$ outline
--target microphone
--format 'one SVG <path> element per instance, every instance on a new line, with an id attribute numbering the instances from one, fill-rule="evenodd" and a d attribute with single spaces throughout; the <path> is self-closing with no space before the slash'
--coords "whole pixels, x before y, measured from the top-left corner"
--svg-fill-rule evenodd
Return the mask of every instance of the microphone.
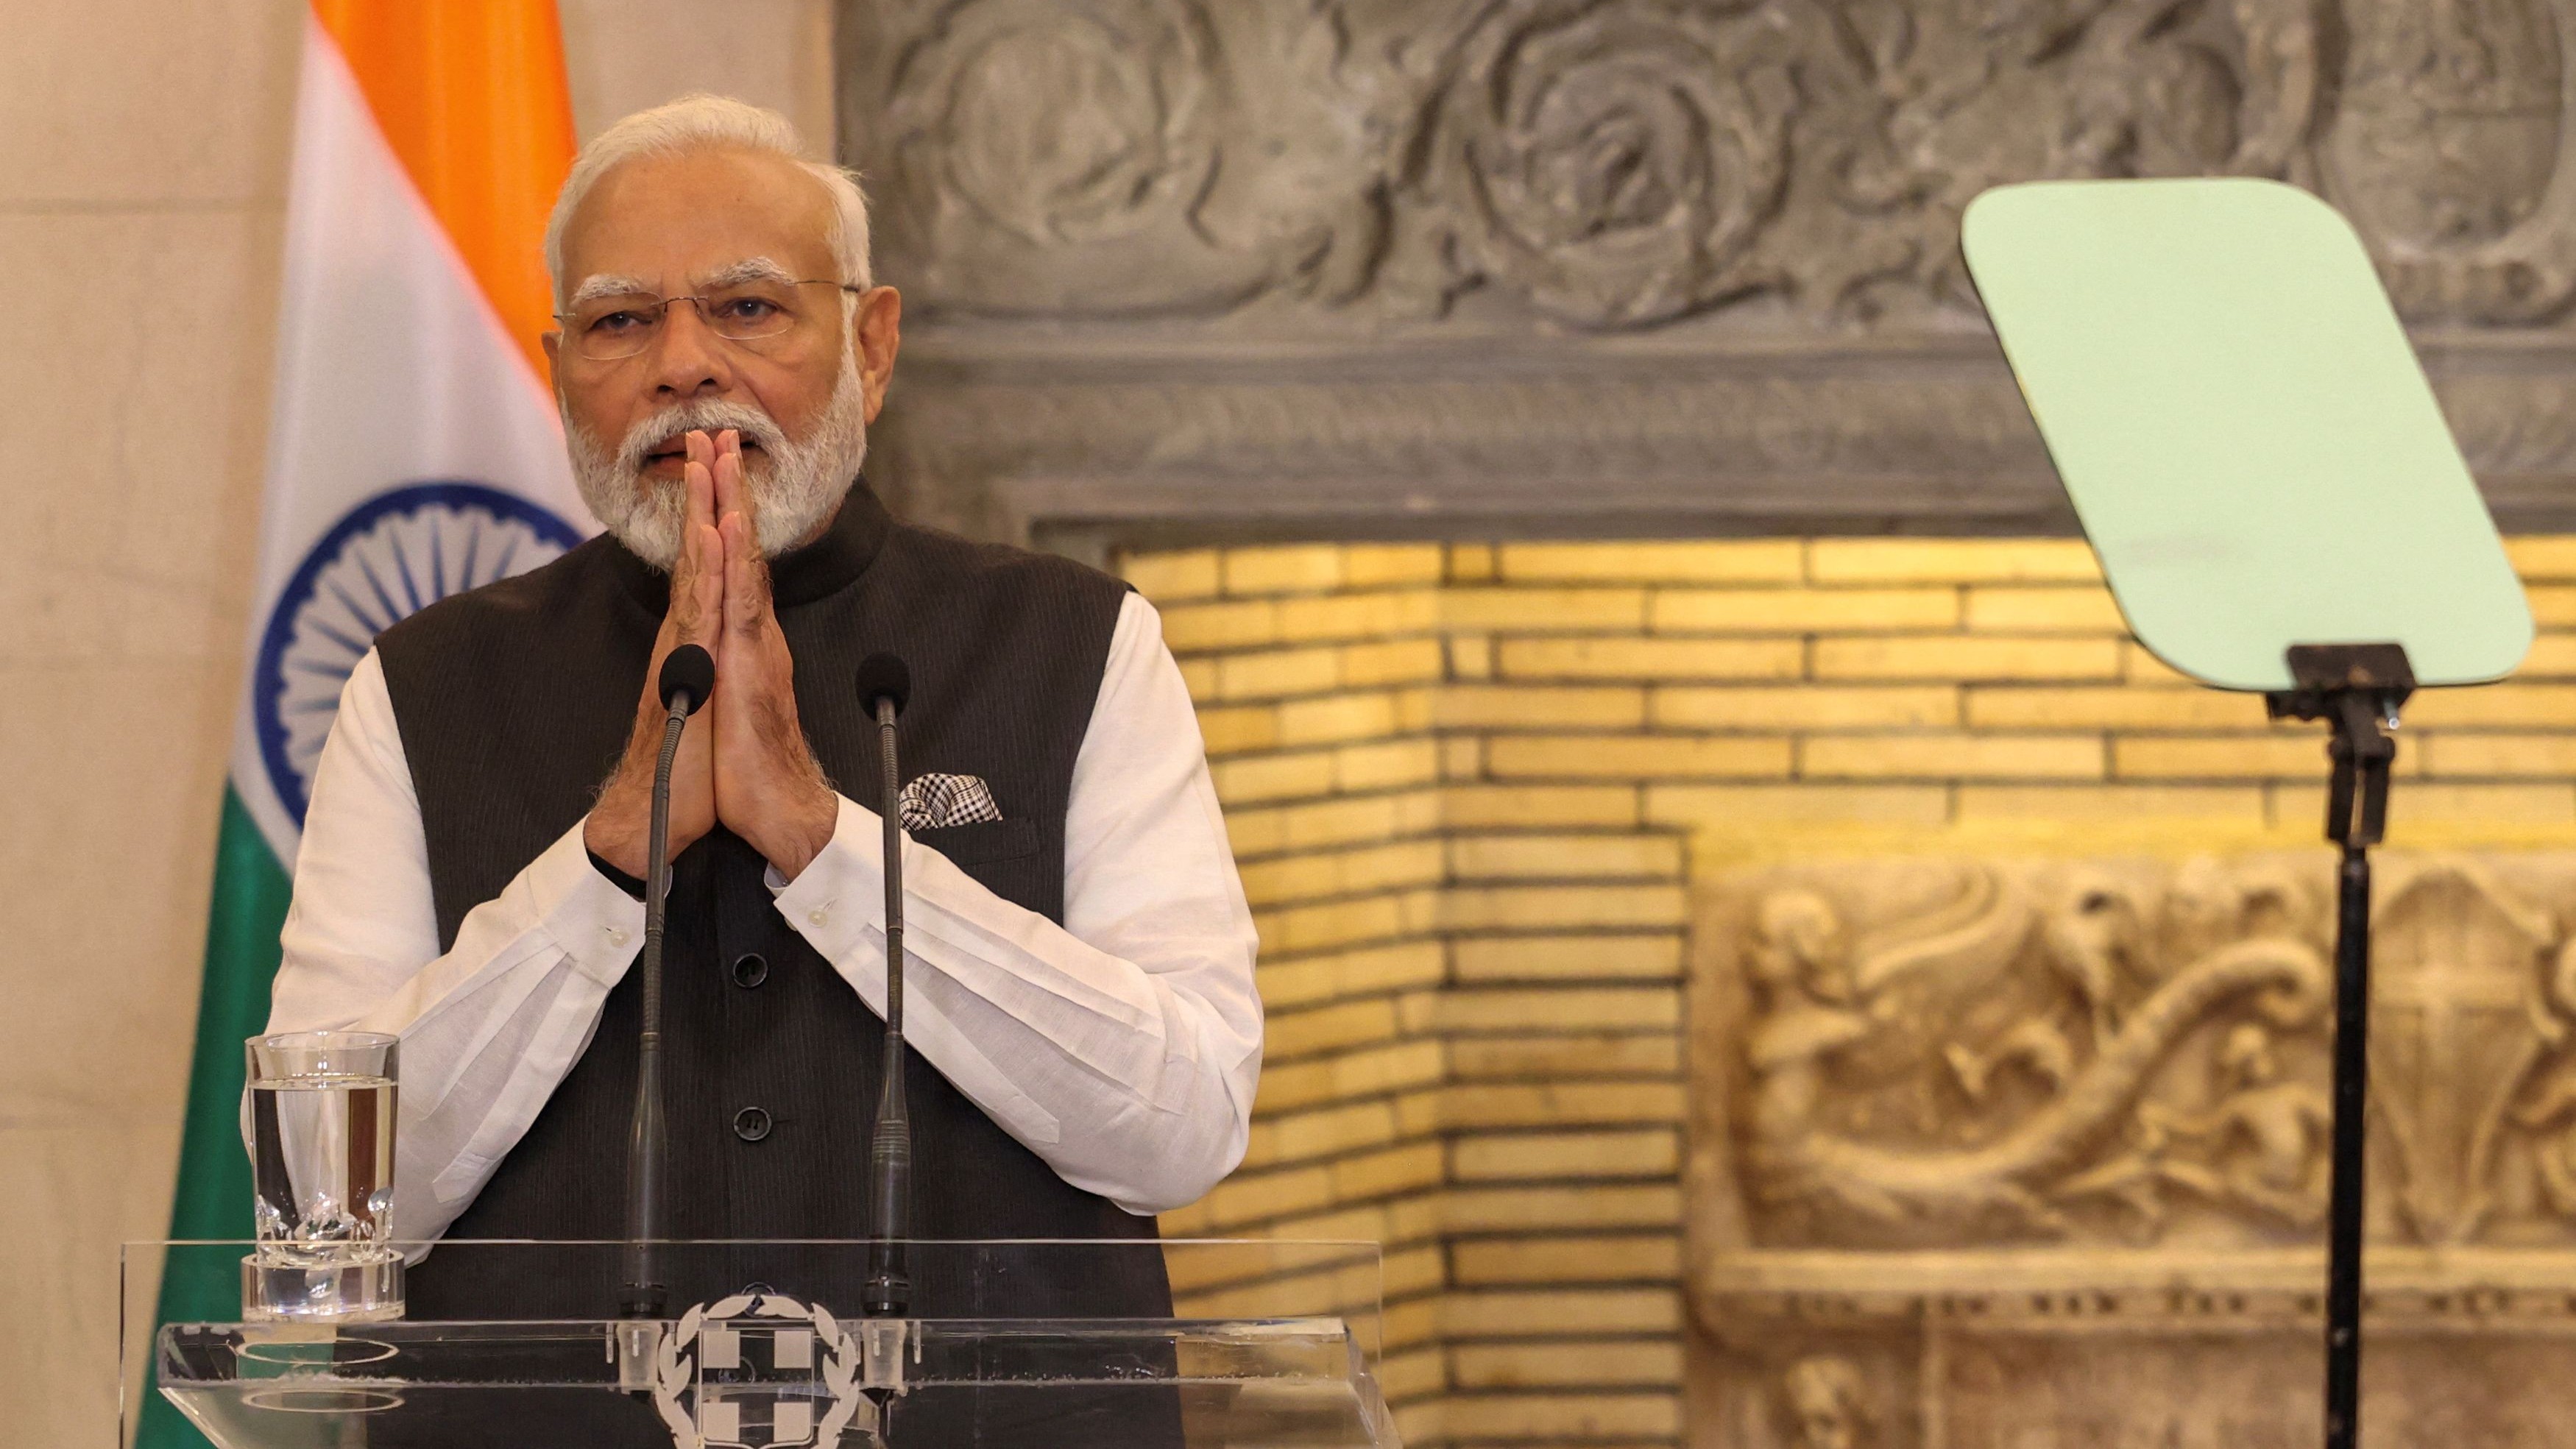
<path id="1" fill-rule="evenodd" d="M 656 689 L 667 714 L 652 790 L 645 894 L 646 920 L 640 963 L 642 1015 L 628 1177 L 626 1275 L 620 1302 L 626 1318 L 658 1318 L 666 1308 L 667 1289 L 659 1280 L 651 1244 L 667 1235 L 664 1161 L 667 1143 L 660 1068 L 662 967 L 669 871 L 668 852 L 671 776 L 686 721 L 705 702 L 714 687 L 715 669 L 711 655 L 702 646 L 684 643 L 664 658 Z"/>
<path id="2" fill-rule="evenodd" d="M 869 1160 L 870 1260 L 860 1306 L 869 1318 L 903 1317 L 908 1310 L 911 1284 L 904 1241 L 910 1235 L 911 1134 L 905 1092 L 906 1053 L 903 1035 L 903 936 L 900 797 L 896 718 L 909 699 L 909 668 L 895 655 L 880 652 L 867 657 L 857 669 L 857 696 L 879 725 L 887 964 L 883 1078 Z"/>

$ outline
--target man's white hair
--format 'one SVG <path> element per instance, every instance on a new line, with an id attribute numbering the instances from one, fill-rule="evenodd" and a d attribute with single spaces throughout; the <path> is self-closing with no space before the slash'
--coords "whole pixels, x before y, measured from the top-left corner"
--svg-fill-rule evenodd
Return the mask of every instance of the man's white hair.
<path id="1" fill-rule="evenodd" d="M 795 126 L 779 113 L 727 97 L 698 93 L 625 117 L 592 140 L 576 157 L 550 216 L 543 244 L 557 310 L 566 308 L 568 279 L 564 275 L 564 238 L 570 219 L 595 183 L 618 165 L 637 158 L 675 155 L 702 148 L 732 148 L 777 155 L 798 163 L 828 191 L 834 208 L 831 242 L 844 284 L 872 287 L 867 204 L 854 175 L 839 166 L 808 160 Z"/>

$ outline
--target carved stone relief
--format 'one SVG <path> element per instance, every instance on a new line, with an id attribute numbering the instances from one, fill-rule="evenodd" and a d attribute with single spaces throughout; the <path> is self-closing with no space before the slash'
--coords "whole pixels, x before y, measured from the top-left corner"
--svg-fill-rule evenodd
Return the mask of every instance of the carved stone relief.
<path id="1" fill-rule="evenodd" d="M 1705 893 L 1692 990 L 1692 1145 L 1685 1194 L 1705 1445 L 1860 1442 L 2025 1445 L 2294 1443 L 2315 1437 L 2315 1396 L 2279 1390 L 2315 1382 L 2326 1187 L 2332 867 L 2322 851 L 2186 861 L 1902 859 L 1804 863 L 1724 874 Z M 2576 853 L 2387 856 L 2375 905 L 2371 1146 L 2374 1442 L 2575 1444 L 2576 1387 L 2525 1371 L 2576 1344 Z"/>
<path id="2" fill-rule="evenodd" d="M 1859 484 L 1854 519 L 2066 524 L 1957 259 L 1958 217 L 1992 183 L 2035 178 L 2240 174 L 2284 179 L 2322 192 L 2359 224 L 2410 320 L 2428 328 L 2508 329 L 2512 355 L 2435 358 L 2480 465 L 2513 507 L 2576 471 L 2564 409 L 2531 398 L 2537 364 L 2551 389 L 2566 376 L 2559 327 L 2576 307 L 2576 167 L 2567 166 L 2576 0 L 868 0 L 841 8 L 842 135 L 876 202 L 881 267 L 913 300 L 914 392 L 972 392 L 889 423 L 888 455 L 940 480 L 916 502 L 997 527 L 1157 516 L 1145 492 L 1289 525 L 1368 515 L 1559 520 L 1604 497 L 1568 497 L 1579 449 L 1555 440 L 1532 386 L 1607 367 L 1720 359 L 1776 369 L 1782 417 L 1867 441 L 1910 389 L 1945 379 L 1987 394 L 1955 433 Z M 1653 462 L 1604 493 L 1615 532 L 1675 517 L 1781 519 L 1718 434 L 1659 440 Z M 1304 430 L 1328 438 L 1349 409 L 1366 409 L 1371 359 L 1421 419 L 1355 467 L 1243 431 L 1245 387 L 1306 387 Z M 1172 425 L 1144 444 L 1082 409 L 1031 411 L 1050 388 L 1142 381 L 1165 392 Z M 1491 437 L 1530 498 L 1480 505 L 1489 475 L 1455 449 Z M 1857 407 L 1797 384 L 1848 369 L 1884 384 Z M 1995 426 L 2014 429 L 2009 465 L 1994 469 L 1979 444 Z M 1209 474 L 1222 456 L 1271 482 L 1259 493 Z M 1718 388 L 1703 394 L 1705 416 L 1744 405 Z M 1434 386 L 1467 387 L 1466 405 L 1440 404 Z M 930 437 L 980 419 L 972 441 Z M 1415 481 L 1413 498 L 1391 497 L 1391 476 Z"/>

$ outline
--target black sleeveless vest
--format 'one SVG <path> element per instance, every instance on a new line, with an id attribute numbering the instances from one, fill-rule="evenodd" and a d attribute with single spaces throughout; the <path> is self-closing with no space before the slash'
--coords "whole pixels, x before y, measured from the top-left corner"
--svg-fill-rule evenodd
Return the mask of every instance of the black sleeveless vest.
<path id="1" fill-rule="evenodd" d="M 853 694 L 857 662 L 886 649 L 910 665 L 914 693 L 901 721 L 906 776 L 945 771 L 984 778 L 1006 819 L 915 833 L 1001 897 L 1061 922 L 1065 819 L 1072 769 L 1093 710 L 1125 585 L 1062 559 L 964 540 L 891 520 L 862 479 L 823 538 L 775 563 L 777 616 L 793 653 L 799 713 L 820 763 L 844 794 L 874 806 L 877 734 Z M 675 861 L 665 961 L 665 1090 L 671 1133 L 670 1236 L 691 1239 L 861 1238 L 867 1149 L 882 1066 L 881 1021 L 775 908 L 759 854 L 721 827 Z M 420 805 L 443 949 L 468 914 L 583 817 L 628 739 L 669 581 L 612 540 L 596 538 L 542 569 L 431 605 L 377 640 Z M 632 972 L 610 994 L 592 1040 L 525 1135 L 447 1234 L 451 1238 L 615 1239 L 621 1231 L 641 989 Z M 1156 1224 L 1068 1184 L 913 1053 L 907 1084 L 915 1124 L 915 1231 L 925 1239 L 1153 1238 Z M 1171 1311 L 1157 1253 L 1138 1251 L 1073 1269 L 1040 1255 L 1005 1271 L 989 1253 L 950 1266 L 916 1261 L 915 1313 L 925 1316 L 1163 1315 Z M 415 1271 L 411 1311 L 422 1318 L 612 1316 L 619 1265 L 613 1252 L 538 1284 L 460 1249 Z M 671 1267 L 676 1308 L 760 1281 L 855 1312 L 855 1284 L 798 1282 L 798 1263 L 746 1251 L 718 1261 L 701 1253 Z"/>

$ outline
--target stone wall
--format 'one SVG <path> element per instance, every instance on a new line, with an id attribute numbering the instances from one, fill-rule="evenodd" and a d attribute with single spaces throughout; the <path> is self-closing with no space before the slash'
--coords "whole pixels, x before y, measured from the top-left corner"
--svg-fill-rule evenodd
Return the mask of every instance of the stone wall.
<path id="1" fill-rule="evenodd" d="M 2085 547 L 2069 541 L 1782 539 L 1634 543 L 1317 544 L 1142 553 L 1124 559 L 1126 575 L 1158 605 L 1194 695 L 1261 934 L 1270 1048 L 1245 1169 L 1164 1226 L 1169 1233 L 1378 1237 L 1389 1249 L 1388 1384 L 1410 1444 L 1677 1445 L 1686 1433 L 1682 1132 L 1689 1116 L 1683 995 L 1692 881 L 1764 854 L 1793 855 L 1826 840 L 1937 851 L 1945 840 L 1997 829 L 2049 847 L 2153 833 L 2168 844 L 2309 844 L 2322 836 L 2323 736 L 2313 728 L 2267 726 L 2259 700 L 2202 690 L 2164 669 L 2127 638 Z M 2524 537 L 2511 544 L 2544 630 L 2524 673 L 2506 685 L 2419 697 L 2401 734 L 2395 841 L 2576 839 L 2576 538 Z"/>

